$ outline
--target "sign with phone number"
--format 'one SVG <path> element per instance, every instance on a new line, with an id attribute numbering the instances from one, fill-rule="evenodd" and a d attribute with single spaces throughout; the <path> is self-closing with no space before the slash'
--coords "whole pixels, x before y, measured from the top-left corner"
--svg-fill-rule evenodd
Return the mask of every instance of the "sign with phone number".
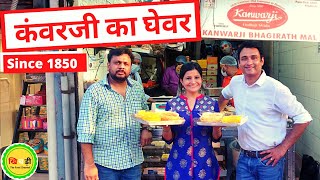
<path id="1" fill-rule="evenodd" d="M 2 58 L 3 65 L 2 63 L 2 68 L 0 64 L 0 73 L 3 68 L 3 73 L 34 73 L 57 72 L 83 72 L 87 71 L 87 63 L 86 58 L 87 58 L 85 53 L 65 53 L 57 52 L 56 54 L 50 53 L 39 53 L 35 54 L 25 53 L 6 53 L 0 56 L 0 63 Z"/>

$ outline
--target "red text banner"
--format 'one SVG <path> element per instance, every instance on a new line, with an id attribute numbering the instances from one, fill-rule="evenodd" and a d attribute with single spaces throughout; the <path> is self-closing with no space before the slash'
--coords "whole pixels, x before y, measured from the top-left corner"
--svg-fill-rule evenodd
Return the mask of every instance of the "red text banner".
<path id="1" fill-rule="evenodd" d="M 302 0 L 267 0 L 256 0 L 252 1 L 244 0 L 205 0 L 201 2 L 201 34 L 203 38 L 226 39 L 241 39 L 262 40 L 285 41 L 301 41 L 320 42 L 320 26 L 313 21 L 320 18 L 320 1 Z"/>
<path id="2" fill-rule="evenodd" d="M 2 47 L 4 52 L 28 51 L 41 50 L 51 50 L 69 48 L 94 47 L 125 45 L 141 44 L 148 43 L 164 43 L 179 42 L 198 41 L 201 39 L 200 24 L 200 10 L 199 1 L 195 0 L 186 0 L 184 1 L 175 1 L 125 4 L 118 4 L 60 8 L 36 9 L 12 11 L 5 11 L 1 13 L 1 19 L 3 43 Z"/>
<path id="3" fill-rule="evenodd" d="M 45 53 L 37 54 L 24 53 L 14 54 L 6 53 L 0 56 L 3 62 L 2 66 L 4 73 L 35 73 L 58 72 L 87 72 L 87 63 L 86 58 L 87 58 L 86 54 L 82 53 L 64 53 L 54 54 L 50 53 L 50 54 Z"/>

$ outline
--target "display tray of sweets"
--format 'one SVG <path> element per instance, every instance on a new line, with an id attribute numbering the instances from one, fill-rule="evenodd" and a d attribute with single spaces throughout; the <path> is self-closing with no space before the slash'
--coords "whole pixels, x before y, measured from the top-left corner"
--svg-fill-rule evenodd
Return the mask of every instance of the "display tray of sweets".
<path id="1" fill-rule="evenodd" d="M 179 125 L 184 124 L 185 120 L 179 116 L 179 114 L 175 112 L 167 111 L 163 111 L 157 112 L 141 110 L 135 114 L 133 115 L 133 119 L 143 124 L 150 125 L 150 126 L 163 125 Z"/>
<path id="2" fill-rule="evenodd" d="M 200 126 L 216 126 L 231 127 L 235 127 L 240 126 L 245 123 L 248 119 L 247 116 L 237 115 L 224 115 L 224 113 L 205 112 L 200 116 L 200 118 L 196 120 L 197 124 Z"/>

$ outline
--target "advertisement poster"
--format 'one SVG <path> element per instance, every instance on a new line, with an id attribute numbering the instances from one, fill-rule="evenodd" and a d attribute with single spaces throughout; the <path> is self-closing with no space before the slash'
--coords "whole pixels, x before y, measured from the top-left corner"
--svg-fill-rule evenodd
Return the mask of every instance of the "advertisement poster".
<path id="1" fill-rule="evenodd" d="M 320 16 L 320 1 L 300 0 L 288 0 L 280 1 L 272 0 L 268 1 L 264 0 L 231 0 L 227 1 L 221 0 L 205 0 L 201 2 L 201 36 L 204 38 L 225 39 L 248 39 L 263 40 L 286 41 L 303 41 L 320 42 L 320 26 L 316 23 L 309 23 L 313 19 Z"/>

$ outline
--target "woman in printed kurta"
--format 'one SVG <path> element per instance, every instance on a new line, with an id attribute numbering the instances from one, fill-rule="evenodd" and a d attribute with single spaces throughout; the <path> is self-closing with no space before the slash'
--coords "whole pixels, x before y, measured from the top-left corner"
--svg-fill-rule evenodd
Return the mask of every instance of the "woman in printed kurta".
<path id="1" fill-rule="evenodd" d="M 180 74 L 180 83 L 185 90 L 182 94 L 168 101 L 166 106 L 166 110 L 175 111 L 186 120 L 183 125 L 173 126 L 167 126 L 163 127 L 163 139 L 168 143 L 174 142 L 173 143 L 169 158 L 166 167 L 166 180 L 187 180 L 194 179 L 217 180 L 219 177 L 219 166 L 212 147 L 212 141 L 218 141 L 221 136 L 221 128 L 217 127 L 198 126 L 194 121 L 199 118 L 202 112 L 219 112 L 219 109 L 217 101 L 210 97 L 202 95 L 199 91 L 202 85 L 201 68 L 197 63 L 188 63 L 182 66 Z"/>

